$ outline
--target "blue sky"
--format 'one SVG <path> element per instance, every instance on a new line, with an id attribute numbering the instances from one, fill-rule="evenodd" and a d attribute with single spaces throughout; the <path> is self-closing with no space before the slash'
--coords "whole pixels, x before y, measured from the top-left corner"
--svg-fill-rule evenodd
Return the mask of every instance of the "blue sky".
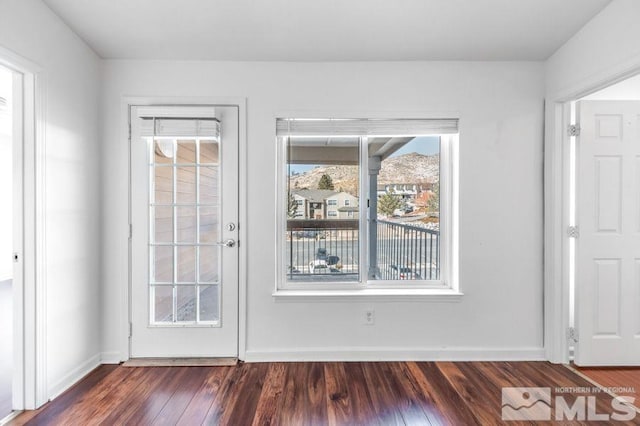
<path id="1" fill-rule="evenodd" d="M 394 157 L 402 155 L 413 152 L 425 155 L 431 155 L 439 153 L 439 142 L 440 138 L 431 136 L 424 136 L 420 137 L 417 137 L 405 145 L 400 149 L 390 156 Z"/>
<path id="2" fill-rule="evenodd" d="M 415 138 L 393 154 L 391 157 L 394 157 L 414 152 L 425 155 L 431 155 L 439 153 L 439 137 L 429 136 L 423 136 Z M 313 169 L 314 167 L 318 167 L 318 165 L 294 164 L 296 165 L 290 165 L 290 173 L 303 173 Z"/>

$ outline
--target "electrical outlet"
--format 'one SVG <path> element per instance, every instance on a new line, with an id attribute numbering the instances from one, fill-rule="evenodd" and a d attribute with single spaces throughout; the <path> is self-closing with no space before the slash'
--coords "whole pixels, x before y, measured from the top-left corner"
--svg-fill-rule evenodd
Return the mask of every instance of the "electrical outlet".
<path id="1" fill-rule="evenodd" d="M 366 310 L 364 314 L 364 324 L 367 325 L 374 325 L 375 321 L 375 311 L 373 310 Z"/>

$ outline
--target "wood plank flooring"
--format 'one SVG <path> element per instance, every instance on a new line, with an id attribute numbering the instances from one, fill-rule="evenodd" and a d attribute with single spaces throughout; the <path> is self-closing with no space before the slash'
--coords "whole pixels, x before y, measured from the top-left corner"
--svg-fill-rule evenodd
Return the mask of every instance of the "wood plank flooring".
<path id="1" fill-rule="evenodd" d="M 544 362 L 366 362 L 339 363 L 310 362 L 306 363 L 241 363 L 236 366 L 206 367 L 153 367 L 139 368 L 103 364 L 68 391 L 36 412 L 22 413 L 10 425 L 198 425 L 202 424 L 227 425 L 501 425 L 502 387 L 550 387 L 553 391 L 558 387 L 592 387 L 590 383 L 565 367 Z M 611 413 L 611 397 L 604 393 L 596 394 L 598 413 Z M 568 402 L 572 403 L 578 395 L 565 395 Z M 640 424 L 640 415 L 630 423 Z"/>
<path id="2" fill-rule="evenodd" d="M 636 407 L 640 402 L 640 367 L 578 367 L 573 365 L 574 368 L 600 385 L 609 388 L 616 388 L 614 393 L 620 396 L 627 396 L 634 397 L 636 402 Z"/>

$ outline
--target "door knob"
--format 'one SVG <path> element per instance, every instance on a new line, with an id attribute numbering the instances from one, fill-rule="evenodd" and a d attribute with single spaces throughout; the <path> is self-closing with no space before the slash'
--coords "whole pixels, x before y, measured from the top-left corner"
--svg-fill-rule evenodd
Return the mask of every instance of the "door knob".
<path id="1" fill-rule="evenodd" d="M 236 242 L 235 240 L 231 239 L 227 239 L 227 240 L 215 243 L 220 246 L 230 247 L 230 248 L 235 246 Z"/>

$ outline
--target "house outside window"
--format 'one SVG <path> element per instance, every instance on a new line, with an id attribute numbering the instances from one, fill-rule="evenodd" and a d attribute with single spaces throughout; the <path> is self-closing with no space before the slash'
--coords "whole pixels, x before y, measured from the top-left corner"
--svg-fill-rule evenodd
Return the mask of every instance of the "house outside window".
<path id="1" fill-rule="evenodd" d="M 278 289 L 367 288 L 395 288 L 452 289 L 456 284 L 452 281 L 453 247 L 455 175 L 457 143 L 457 119 L 278 119 L 276 124 L 279 164 L 283 172 L 279 177 L 279 197 L 289 192 L 309 200 L 309 210 L 303 217 L 287 218 L 285 214 L 279 214 L 278 264 Z M 326 267 L 309 267 L 324 262 Z"/>

